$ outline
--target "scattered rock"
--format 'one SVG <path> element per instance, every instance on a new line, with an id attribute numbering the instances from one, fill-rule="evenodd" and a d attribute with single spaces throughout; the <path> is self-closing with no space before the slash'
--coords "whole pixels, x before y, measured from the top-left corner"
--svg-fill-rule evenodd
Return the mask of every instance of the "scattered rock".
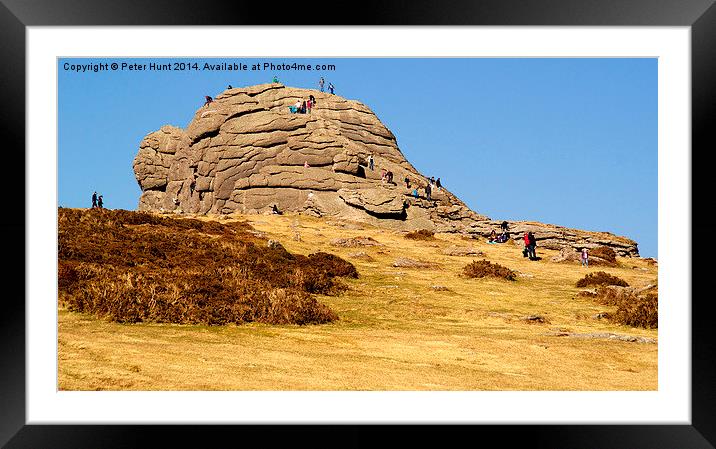
<path id="1" fill-rule="evenodd" d="M 360 247 L 379 246 L 383 246 L 378 242 L 370 237 L 366 237 L 358 236 L 360 237 L 344 238 L 339 238 L 331 241 L 330 243 L 332 246 L 345 247 Z"/>
<path id="2" fill-rule="evenodd" d="M 356 259 L 367 261 L 374 261 L 375 259 L 371 256 L 365 252 L 362 251 L 354 253 L 348 254 L 348 258 L 349 257 Z"/>
<path id="3" fill-rule="evenodd" d="M 394 267 L 417 268 L 432 268 L 436 267 L 436 264 L 429 262 L 421 261 L 402 257 L 404 258 L 397 258 L 393 264 Z"/>
<path id="4" fill-rule="evenodd" d="M 542 316 L 538 315 L 529 315 L 522 318 L 520 318 L 524 321 L 531 323 L 547 323 L 548 321 L 547 319 Z"/>
<path id="5" fill-rule="evenodd" d="M 473 247 L 464 247 L 452 246 L 443 250 L 443 254 L 451 256 L 485 256 L 484 252 L 481 251 Z"/>
<path id="6" fill-rule="evenodd" d="M 622 335 L 604 332 L 605 333 L 582 333 L 560 332 L 555 332 L 552 336 L 588 339 L 603 339 L 650 344 L 656 344 L 657 340 L 652 338 L 628 335 Z"/>

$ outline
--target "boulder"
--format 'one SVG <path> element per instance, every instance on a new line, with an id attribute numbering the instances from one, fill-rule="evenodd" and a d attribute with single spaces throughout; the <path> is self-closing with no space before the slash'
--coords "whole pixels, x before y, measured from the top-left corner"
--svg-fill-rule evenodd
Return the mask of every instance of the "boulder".
<path id="1" fill-rule="evenodd" d="M 423 196 L 427 178 L 417 171 L 402 153 L 393 134 L 367 106 L 357 101 L 314 90 L 288 87 L 277 82 L 226 90 L 215 97 L 213 102 L 198 109 L 186 129 L 166 125 L 148 134 L 141 142 L 133 164 L 134 173 L 142 191 L 138 208 L 144 211 L 169 211 L 197 214 L 264 213 L 274 205 L 284 212 L 349 220 L 401 231 L 425 230 L 487 237 L 493 229 L 499 231 L 500 220 L 493 220 L 472 210 L 446 188 L 433 189 L 431 201 Z M 638 256 L 637 242 L 607 233 L 583 231 L 534 222 L 510 222 L 510 237 L 519 241 L 523 232 L 532 231 L 537 236 L 538 248 L 552 249 L 609 246 L 622 256 Z M 292 114 L 288 108 L 298 100 L 306 99 L 312 94 L 318 101 L 310 114 Z M 394 181 L 389 183 L 382 180 L 381 171 L 392 172 Z M 371 170 L 366 162 L 371 154 L 376 166 Z M 417 185 L 421 196 L 415 199 L 410 193 Z M 405 187 L 404 178 L 410 179 L 411 188 Z"/>

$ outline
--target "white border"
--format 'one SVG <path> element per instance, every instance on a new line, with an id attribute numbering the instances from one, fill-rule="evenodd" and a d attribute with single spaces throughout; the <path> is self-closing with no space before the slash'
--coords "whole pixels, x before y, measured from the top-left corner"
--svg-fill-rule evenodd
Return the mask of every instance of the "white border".
<path id="1" fill-rule="evenodd" d="M 667 27 L 630 28 L 624 27 L 350 27 L 301 27 L 301 38 L 296 40 L 294 27 L 27 27 L 27 199 L 27 299 L 27 423 L 408 423 L 657 423 L 690 424 L 691 324 L 690 245 L 691 222 L 690 158 L 690 27 Z M 56 392 L 56 219 L 57 193 L 57 107 L 57 57 L 157 56 L 202 57 L 227 56 L 410 57 L 658 57 L 659 97 L 659 285 L 660 289 L 659 388 L 657 392 L 119 392 Z"/>

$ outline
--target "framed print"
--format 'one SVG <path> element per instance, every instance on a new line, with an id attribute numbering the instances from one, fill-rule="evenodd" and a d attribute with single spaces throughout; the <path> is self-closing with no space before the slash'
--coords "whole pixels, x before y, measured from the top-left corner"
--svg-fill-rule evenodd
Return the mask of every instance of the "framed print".
<path id="1" fill-rule="evenodd" d="M 330 5 L 318 7 L 306 25 L 296 25 L 300 5 L 278 12 L 267 25 L 262 7 L 246 4 L 230 15 L 210 4 L 136 5 L 125 2 L 2 2 L 4 129 L 11 138 L 8 152 L 21 160 L 5 171 L 24 192 L 22 209 L 10 200 L 4 229 L 26 256 L 7 265 L 24 272 L 24 302 L 9 297 L 2 318 L 4 360 L 0 441 L 8 447 L 120 447 L 149 445 L 151 440 L 187 445 L 264 439 L 267 431 L 283 442 L 324 438 L 357 447 L 391 436 L 411 444 L 492 437 L 514 447 L 713 447 L 716 440 L 709 301 L 692 288 L 708 276 L 695 239 L 710 232 L 695 205 L 710 204 L 709 187 L 693 188 L 712 158 L 706 146 L 713 116 L 713 54 L 716 13 L 711 1 L 600 5 L 589 2 L 462 2 L 447 8 L 425 2 L 365 4 L 340 18 Z"/>

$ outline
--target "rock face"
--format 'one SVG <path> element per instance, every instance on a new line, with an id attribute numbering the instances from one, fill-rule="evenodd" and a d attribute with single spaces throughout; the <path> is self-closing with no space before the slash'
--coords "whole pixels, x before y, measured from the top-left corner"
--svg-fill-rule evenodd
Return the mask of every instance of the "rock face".
<path id="1" fill-rule="evenodd" d="M 433 187 L 431 199 L 427 200 L 424 188 L 428 181 L 403 156 L 391 131 L 386 128 L 371 110 L 360 102 L 313 90 L 292 88 L 276 83 L 227 90 L 217 96 L 212 103 L 199 109 L 186 129 L 165 126 L 143 138 L 132 167 L 142 192 L 137 209 L 205 214 L 268 213 L 275 205 L 279 211 L 360 221 L 399 230 L 428 229 L 432 231 L 487 235 L 501 224 L 473 211 L 446 189 Z M 510 232 L 516 239 L 526 231 L 533 231 L 541 247 L 549 248 L 610 246 L 620 255 L 638 256 L 637 246 L 634 241 L 606 233 L 596 233 L 531 222 L 510 222 Z M 317 100 L 310 114 L 292 114 L 288 107 L 311 95 Z M 393 182 L 382 181 L 382 170 L 393 172 Z M 369 158 L 372 154 L 375 168 L 369 169 Z M 411 193 L 416 186 L 419 192 L 417 199 Z M 410 181 L 410 189 L 404 182 L 406 176 Z"/>

